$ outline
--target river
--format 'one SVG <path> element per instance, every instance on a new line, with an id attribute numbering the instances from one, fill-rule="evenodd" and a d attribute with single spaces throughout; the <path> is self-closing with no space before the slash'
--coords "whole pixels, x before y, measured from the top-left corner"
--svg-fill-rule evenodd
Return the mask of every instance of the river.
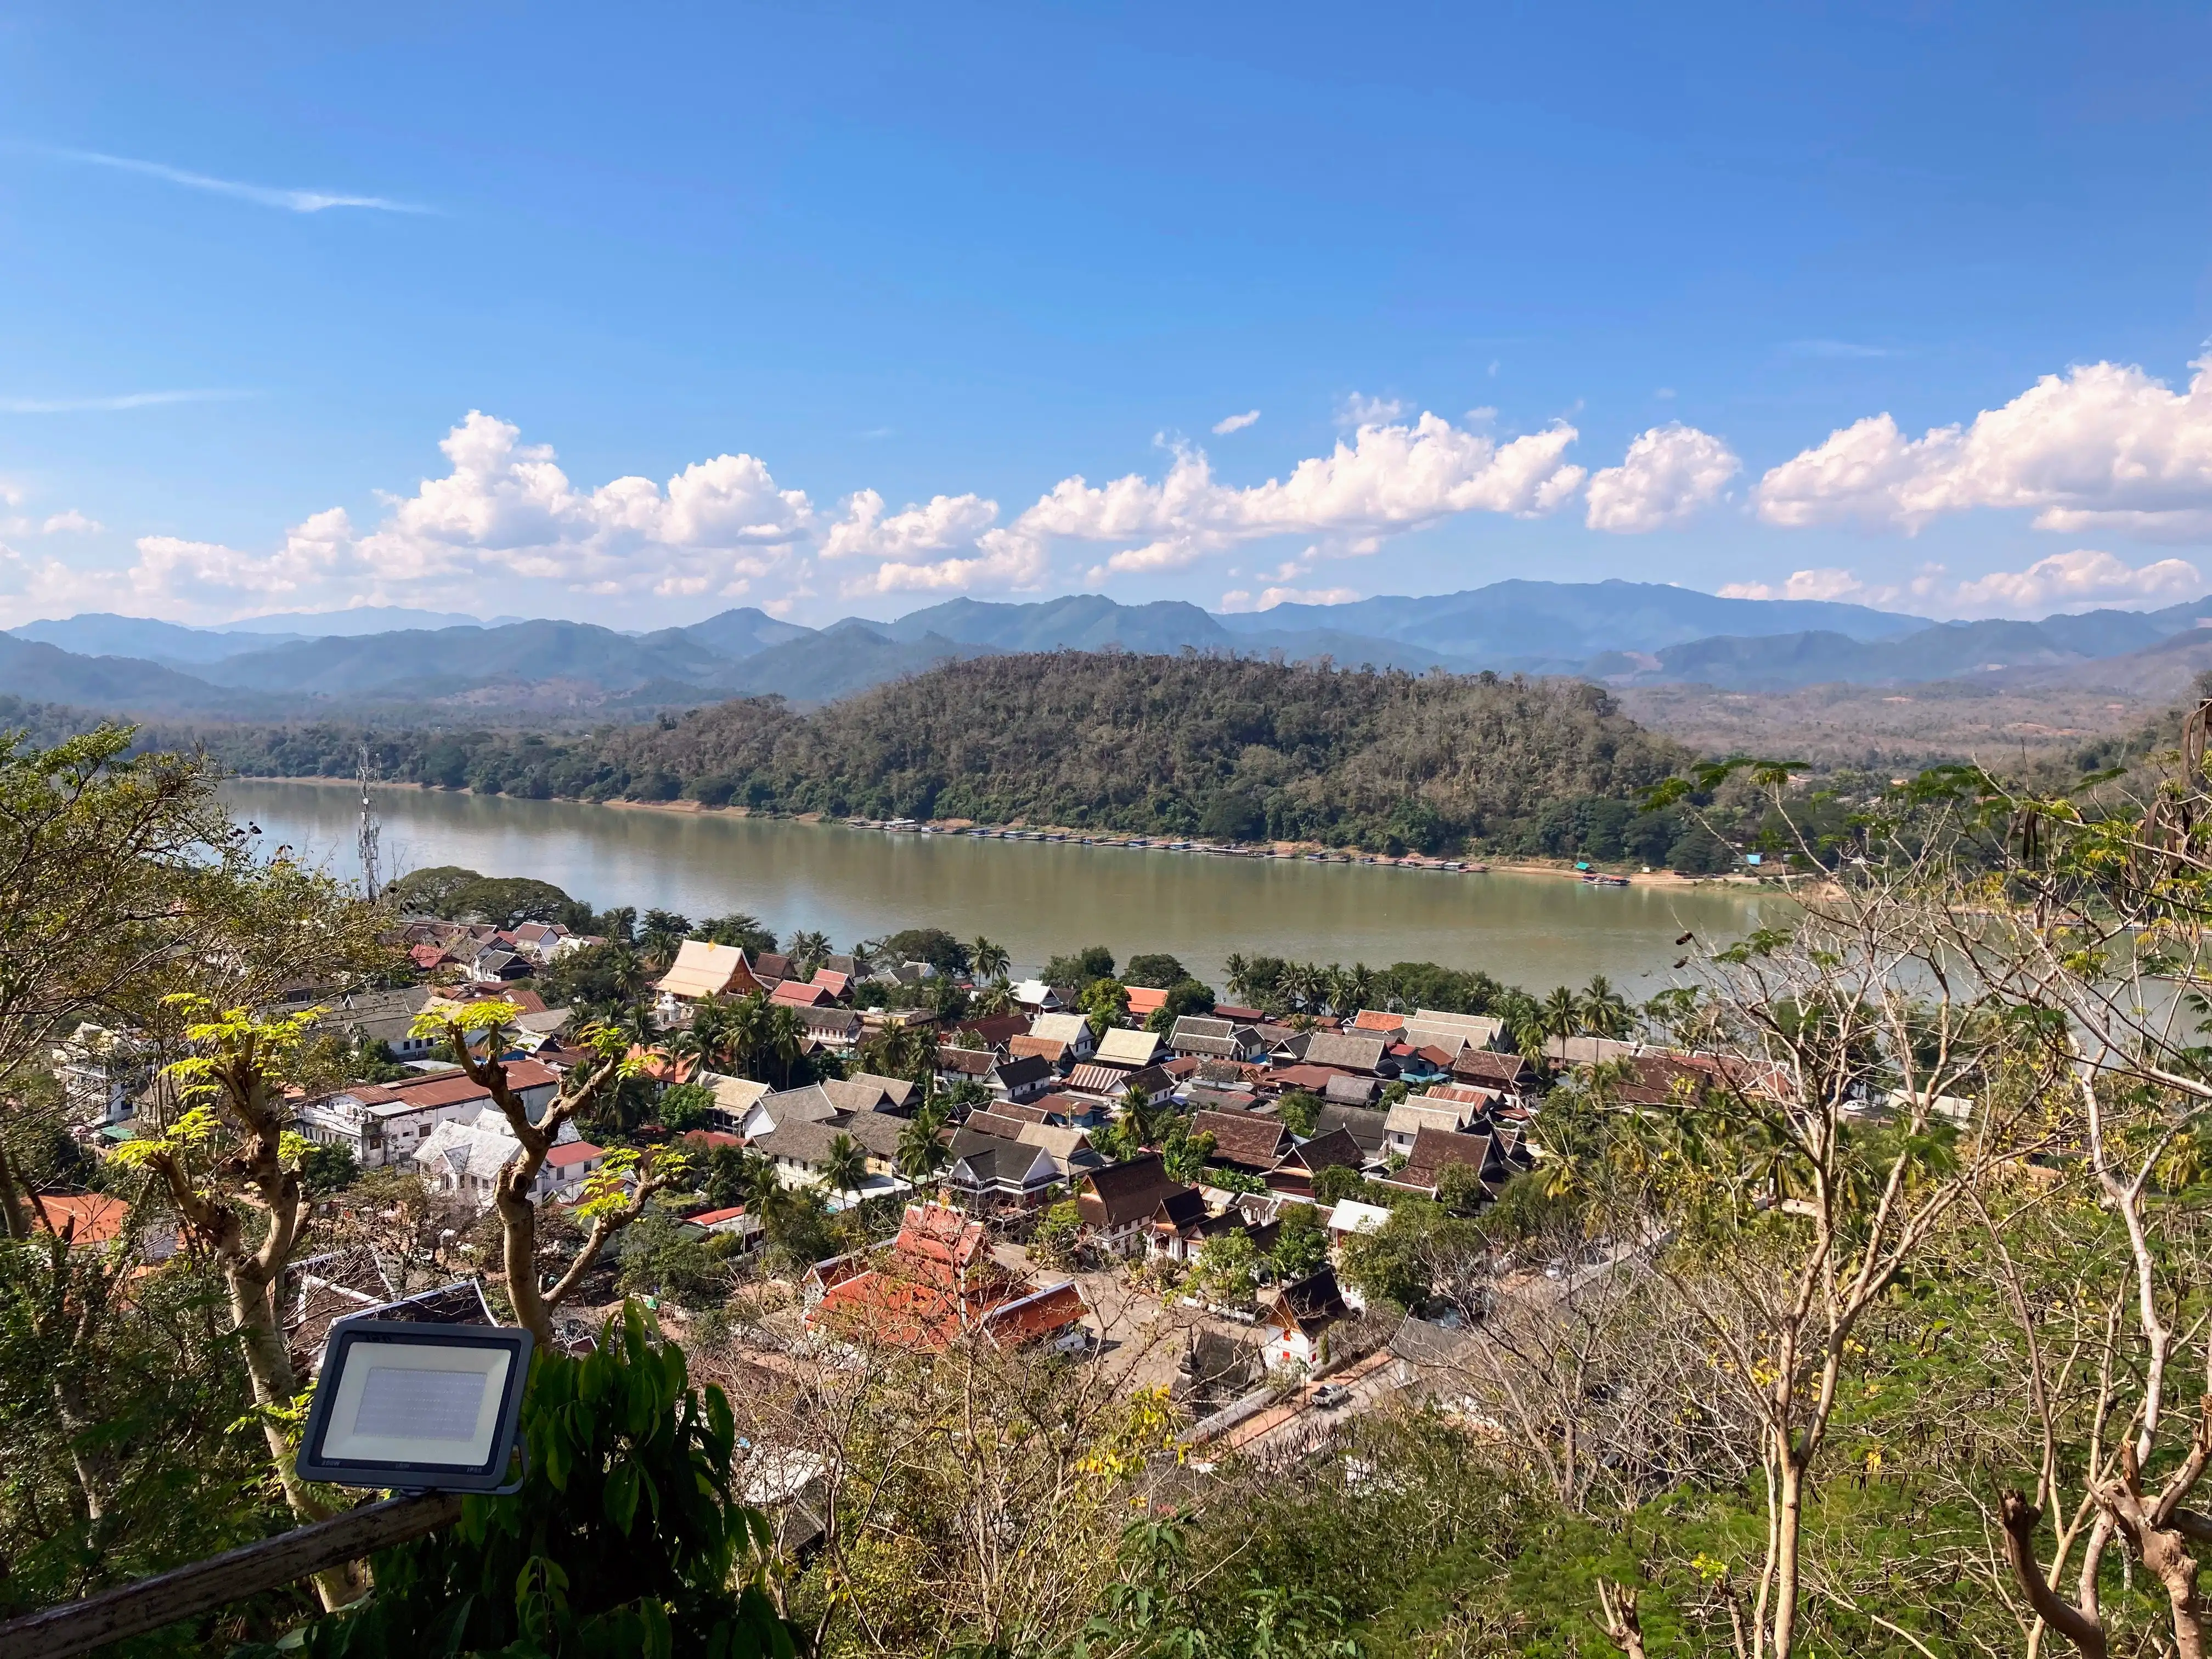
<path id="1" fill-rule="evenodd" d="M 1540 991 L 1603 972 L 1636 1000 L 1668 984 L 1676 936 L 1689 928 L 1708 939 L 1736 938 L 1779 902 L 1742 890 L 1659 883 L 1598 890 L 1556 875 L 1501 872 L 1474 875 L 884 832 L 717 813 L 634 809 L 392 787 L 376 791 L 386 874 L 452 863 L 489 874 L 544 878 L 595 907 L 671 908 L 695 919 L 744 910 L 783 934 L 817 928 L 840 945 L 909 927 L 941 926 L 965 940 L 983 933 L 1009 949 L 1018 976 L 1058 952 L 1103 943 L 1121 961 L 1135 951 L 1167 951 L 1219 990 L 1231 953 L 1380 966 L 1403 960 L 1431 960 Z M 234 813 L 260 826 L 267 848 L 283 844 L 346 877 L 357 875 L 356 795 L 349 785 L 242 780 L 223 788 Z"/>

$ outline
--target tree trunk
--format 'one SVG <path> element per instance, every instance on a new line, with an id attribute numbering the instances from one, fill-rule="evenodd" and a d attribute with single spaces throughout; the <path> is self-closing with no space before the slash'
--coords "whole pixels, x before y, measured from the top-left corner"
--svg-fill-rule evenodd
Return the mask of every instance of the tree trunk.
<path id="1" fill-rule="evenodd" d="M 2175 1531 L 2161 1528 L 2146 1528 L 2140 1537 L 2142 1562 L 2157 1576 L 2170 1601 L 2177 1659 L 2205 1659 L 2204 1606 L 2198 1588 L 2199 1565 L 2187 1548 L 2186 1540 Z"/>
<path id="2" fill-rule="evenodd" d="M 1802 1528 L 1804 1470 L 1795 1448 L 1783 1447 L 1775 1522 L 1775 1569 L 1771 1633 L 1772 1659 L 1788 1659 L 1792 1651 L 1796 1609 L 1800 1577 L 1799 1547 Z"/>
<path id="3" fill-rule="evenodd" d="M 255 1402 L 264 1409 L 262 1418 L 264 1441 L 289 1505 L 303 1522 L 327 1519 L 332 1511 L 315 1497 L 296 1470 L 296 1455 L 282 1427 L 264 1408 L 289 1406 L 300 1392 L 270 1297 L 270 1286 L 260 1280 L 251 1263 L 234 1261 L 224 1263 L 234 1328 L 240 1338 Z M 321 1571 L 313 1577 L 319 1598 L 325 1612 L 344 1605 L 360 1593 L 343 1568 Z"/>

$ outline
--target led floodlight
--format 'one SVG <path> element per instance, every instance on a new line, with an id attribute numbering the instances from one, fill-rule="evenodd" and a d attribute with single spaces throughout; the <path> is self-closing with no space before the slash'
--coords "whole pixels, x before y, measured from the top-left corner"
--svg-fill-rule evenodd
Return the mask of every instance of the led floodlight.
<path id="1" fill-rule="evenodd" d="M 484 1492 L 507 1489 L 508 1468 L 518 1435 L 520 1402 L 534 1343 L 529 1330 L 517 1328 L 353 1320 L 332 1326 L 297 1461 L 298 1473 L 307 1480 L 351 1486 Z"/>

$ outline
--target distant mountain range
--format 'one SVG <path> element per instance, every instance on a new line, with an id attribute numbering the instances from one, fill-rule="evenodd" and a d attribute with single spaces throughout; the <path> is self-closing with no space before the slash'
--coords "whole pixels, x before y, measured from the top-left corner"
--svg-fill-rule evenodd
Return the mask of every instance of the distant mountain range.
<path id="1" fill-rule="evenodd" d="M 1446 596 L 1376 598 L 1340 606 L 1287 605 L 1259 613 L 1216 614 L 1179 601 L 1128 606 L 1092 593 L 1020 605 L 956 599 L 886 623 L 852 617 L 817 630 L 743 607 L 686 626 L 635 635 L 569 621 L 467 620 L 401 610 L 258 619 L 252 631 L 204 629 L 99 613 L 30 624 L 0 637 L 0 694 L 127 713 L 250 720 L 337 714 L 422 720 L 442 708 L 472 718 L 549 714 L 622 718 L 734 696 L 779 694 L 803 706 L 823 703 L 951 659 L 1047 650 L 1205 653 L 1396 668 L 1580 676 L 1620 686 L 1695 684 L 1753 691 L 1835 682 L 1874 684 L 1999 676 L 2004 684 L 2102 685 L 2156 695 L 2180 690 L 2212 657 L 2212 599 L 2146 613 L 2107 611 L 2042 620 L 1947 624 L 1838 602 L 1735 600 L 1657 584 L 1509 581 Z M 260 631 L 284 621 L 301 631 Z"/>

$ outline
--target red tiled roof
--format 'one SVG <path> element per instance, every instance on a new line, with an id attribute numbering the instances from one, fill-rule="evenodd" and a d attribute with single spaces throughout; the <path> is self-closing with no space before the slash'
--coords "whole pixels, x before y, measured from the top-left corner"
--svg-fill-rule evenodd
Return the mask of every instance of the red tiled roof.
<path id="1" fill-rule="evenodd" d="M 746 1212 L 744 1206 L 738 1206 L 696 1213 L 684 1218 L 695 1224 L 703 1227 L 710 1227 L 718 1223 L 733 1219 L 744 1216 Z"/>
<path id="2" fill-rule="evenodd" d="M 74 1245 L 85 1246 L 107 1243 L 121 1235 L 130 1206 L 124 1200 L 105 1194 L 34 1194 L 32 1202 L 45 1222 L 56 1234 L 66 1236 Z"/>
<path id="3" fill-rule="evenodd" d="M 1380 1011 L 1361 1010 L 1352 1023 L 1352 1030 L 1379 1033 L 1401 1030 L 1406 1024 L 1403 1016 Z"/>
<path id="4" fill-rule="evenodd" d="M 770 995 L 770 1000 L 779 1004 L 797 1006 L 817 1006 L 835 1001 L 832 991 L 818 984 L 803 985 L 795 981 L 787 980 L 778 983 Z"/>
<path id="5" fill-rule="evenodd" d="M 842 998 L 849 988 L 850 975 L 824 968 L 817 968 L 812 977 L 811 983 L 829 992 L 833 998 Z"/>
<path id="6" fill-rule="evenodd" d="M 1212 1012 L 1214 1017 L 1244 1024 L 1257 1024 L 1266 1018 L 1263 1011 L 1253 1008 L 1240 1007 L 1217 1004 Z"/>
<path id="7" fill-rule="evenodd" d="M 1140 1021 L 1165 1006 L 1169 993 L 1165 990 L 1133 986 L 1126 988 L 1125 995 L 1130 1016 Z"/>
<path id="8" fill-rule="evenodd" d="M 587 1142 L 580 1140 L 557 1144 L 548 1152 L 545 1161 L 548 1166 L 560 1169 L 605 1157 L 605 1149 Z"/>

